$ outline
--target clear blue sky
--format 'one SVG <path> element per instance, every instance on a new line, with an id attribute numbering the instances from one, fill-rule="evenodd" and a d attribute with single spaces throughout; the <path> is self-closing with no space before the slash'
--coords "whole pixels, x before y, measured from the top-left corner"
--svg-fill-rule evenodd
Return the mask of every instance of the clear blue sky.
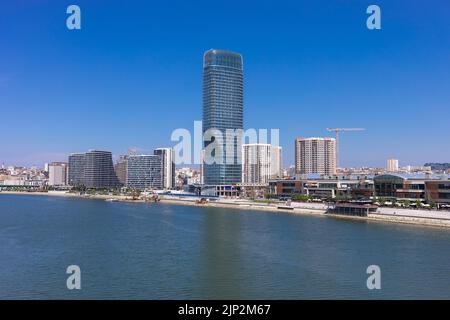
<path id="1" fill-rule="evenodd" d="M 174 128 L 193 128 L 193 120 L 201 120 L 202 58 L 204 50 L 215 48 L 237 51 L 244 56 L 245 96 L 245 128 L 279 128 L 285 164 L 293 163 L 295 136 L 327 136 L 326 127 L 366 127 L 367 132 L 342 134 L 341 164 L 345 166 L 384 166 L 388 157 L 400 158 L 400 164 L 422 164 L 429 161 L 450 162 L 450 1 L 360 1 L 354 0 L 278 1 L 154 1 L 16 0 L 2 1 L 0 13 L 0 103 L 1 125 L 0 164 L 41 165 L 45 162 L 66 159 L 66 154 L 94 148 L 110 150 L 116 155 L 126 153 L 129 146 L 138 146 L 145 150 L 171 145 L 170 136 Z M 366 27 L 366 7 L 377 3 L 382 9 L 382 31 L 369 31 Z M 69 31 L 66 27 L 66 7 L 71 4 L 80 5 L 82 13 L 82 31 Z"/>

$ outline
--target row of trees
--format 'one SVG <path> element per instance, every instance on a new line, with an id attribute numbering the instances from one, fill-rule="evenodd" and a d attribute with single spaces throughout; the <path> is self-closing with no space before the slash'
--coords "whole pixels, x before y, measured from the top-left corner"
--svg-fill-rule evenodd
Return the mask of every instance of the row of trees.
<path id="1" fill-rule="evenodd" d="M 377 203 L 382 206 L 397 206 L 410 207 L 414 206 L 419 208 L 423 206 L 423 202 L 419 200 L 413 201 L 405 199 L 406 200 L 398 200 L 394 198 L 372 197 L 372 203 Z M 329 200 L 337 202 L 343 202 L 347 201 L 352 200 L 351 195 L 338 193 L 333 199 L 322 199 L 325 200 Z M 296 194 L 291 196 L 292 201 L 301 202 L 308 202 L 312 200 L 312 197 L 308 195 Z M 274 194 L 266 194 L 265 198 L 269 200 L 277 199 L 279 197 Z M 430 208 L 435 208 L 437 207 L 436 203 L 432 201 L 427 202 Z"/>

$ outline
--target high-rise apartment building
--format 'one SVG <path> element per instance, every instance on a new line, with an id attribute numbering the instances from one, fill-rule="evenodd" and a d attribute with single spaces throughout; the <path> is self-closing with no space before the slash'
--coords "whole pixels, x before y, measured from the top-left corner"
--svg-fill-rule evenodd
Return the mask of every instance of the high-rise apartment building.
<path id="1" fill-rule="evenodd" d="M 48 183 L 49 186 L 63 186 L 67 185 L 67 179 L 68 175 L 67 170 L 68 165 L 64 162 L 53 162 L 48 165 L 49 178 Z"/>
<path id="2" fill-rule="evenodd" d="M 205 148 L 214 141 L 218 142 L 222 150 L 221 159 L 218 159 L 218 153 L 214 154 L 217 160 L 216 163 L 208 163 L 209 153 L 205 157 L 206 163 L 204 164 L 203 171 L 204 183 L 210 185 L 221 185 L 232 184 L 241 182 L 242 168 L 240 159 L 241 147 L 241 140 L 233 138 L 231 134 L 226 137 L 226 130 L 243 129 L 243 60 L 240 54 L 228 51 L 212 49 L 204 53 L 203 70 L 203 133 L 211 129 L 219 130 L 222 134 L 223 140 L 221 141 L 215 138 L 204 142 Z M 226 148 L 224 147 L 227 139 L 234 141 Z"/>
<path id="3" fill-rule="evenodd" d="M 397 159 L 388 159 L 387 162 L 387 171 L 390 172 L 398 172 L 399 170 L 399 163 Z"/>
<path id="4" fill-rule="evenodd" d="M 261 184 L 268 183 L 270 179 L 282 178 L 281 157 L 281 147 L 268 144 L 244 144 L 242 147 L 242 183 L 247 184 Z"/>
<path id="5" fill-rule="evenodd" d="M 282 151 L 282 147 L 280 146 L 271 146 L 271 171 L 270 178 L 273 179 L 283 178 L 283 166 Z"/>
<path id="6" fill-rule="evenodd" d="M 83 186 L 87 188 L 113 188 L 119 186 L 119 182 L 115 173 L 112 158 L 112 154 L 108 151 L 91 150 L 85 153 L 74 153 L 69 155 L 69 185 L 74 186 Z"/>
<path id="7" fill-rule="evenodd" d="M 161 189 L 163 188 L 163 174 L 162 157 L 159 155 L 130 155 L 127 160 L 127 187 L 139 190 L 144 190 L 148 188 Z"/>
<path id="8" fill-rule="evenodd" d="M 165 189 L 171 189 L 175 187 L 175 173 L 174 150 L 171 148 L 159 148 L 154 150 L 154 154 L 160 156 L 162 163 L 162 187 Z"/>
<path id="9" fill-rule="evenodd" d="M 200 184 L 204 184 L 204 163 L 205 151 L 203 148 L 200 153 Z"/>
<path id="10" fill-rule="evenodd" d="M 327 138 L 297 138 L 295 141 L 295 164 L 296 174 L 315 174 L 332 175 L 336 174 L 336 143 L 335 139 L 326 137 Z"/>
<path id="11" fill-rule="evenodd" d="M 68 170 L 68 184 L 71 186 L 83 186 L 84 184 L 85 161 L 85 153 L 73 153 L 69 155 L 68 160 L 69 165 Z"/>
<path id="12" fill-rule="evenodd" d="M 118 179 L 121 185 L 126 185 L 127 173 L 127 155 L 122 155 L 117 162 L 114 167 L 115 172 Z"/>

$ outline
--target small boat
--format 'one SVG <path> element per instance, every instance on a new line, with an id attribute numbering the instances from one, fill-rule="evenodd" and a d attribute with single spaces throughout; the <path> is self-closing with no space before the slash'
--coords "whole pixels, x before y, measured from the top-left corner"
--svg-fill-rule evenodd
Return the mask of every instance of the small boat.
<path id="1" fill-rule="evenodd" d="M 294 210 L 294 207 L 290 206 L 286 206 L 280 205 L 282 206 L 278 206 L 277 209 L 288 210 Z"/>
<path id="2" fill-rule="evenodd" d="M 107 198 L 109 199 L 105 199 L 105 201 L 110 202 L 116 202 L 119 200 L 115 198 Z"/>

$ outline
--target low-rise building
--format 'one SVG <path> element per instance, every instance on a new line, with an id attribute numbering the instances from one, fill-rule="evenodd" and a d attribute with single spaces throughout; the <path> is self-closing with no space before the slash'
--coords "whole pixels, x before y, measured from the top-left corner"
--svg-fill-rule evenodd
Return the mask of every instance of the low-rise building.
<path id="1" fill-rule="evenodd" d="M 425 200 L 425 179 L 417 176 L 412 176 L 408 177 L 404 175 L 385 174 L 385 175 L 374 176 L 374 180 L 375 196 L 379 197 L 388 198 L 392 198 L 406 200 Z"/>
<path id="2" fill-rule="evenodd" d="M 272 180 L 269 183 L 269 193 L 282 197 L 289 197 L 295 195 L 306 195 L 313 198 L 328 199 L 333 199 L 337 197 L 341 197 L 355 199 L 369 199 L 373 194 L 373 183 L 370 176 L 329 176 L 309 175 L 307 176 L 302 176 L 298 179 Z"/>
<path id="3" fill-rule="evenodd" d="M 425 181 L 425 189 L 426 191 L 425 196 L 428 202 L 434 202 L 440 204 L 440 203 L 445 204 L 450 203 L 450 180 L 437 180 L 433 181 Z"/>
<path id="4" fill-rule="evenodd" d="M 200 194 L 202 195 L 211 196 L 228 197 L 235 198 L 240 196 L 241 192 L 241 186 L 237 184 L 235 185 L 203 185 L 201 188 Z"/>
<path id="5" fill-rule="evenodd" d="M 419 201 L 423 201 L 439 203 L 450 203 L 450 181 L 448 177 L 444 175 L 437 176 L 433 176 L 429 174 L 421 175 L 400 175 L 384 174 L 386 175 L 375 176 L 374 180 L 375 196 L 380 197 L 391 198 L 397 200 Z"/>

